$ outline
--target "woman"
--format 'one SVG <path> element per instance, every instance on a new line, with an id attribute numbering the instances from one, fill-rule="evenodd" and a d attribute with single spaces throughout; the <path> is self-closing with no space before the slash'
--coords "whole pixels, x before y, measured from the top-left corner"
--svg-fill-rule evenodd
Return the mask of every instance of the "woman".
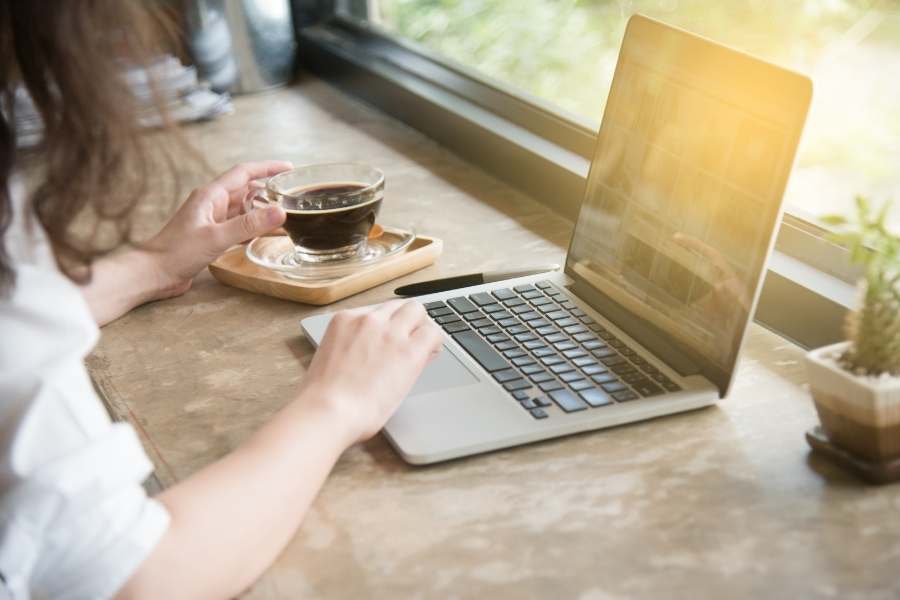
<path id="1" fill-rule="evenodd" d="M 337 314 L 293 399 L 238 450 L 150 499 L 140 485 L 152 468 L 129 424 L 111 423 L 91 386 L 82 361 L 97 340 L 99 328 L 140 304 L 185 293 L 195 275 L 227 247 L 280 226 L 286 216 L 277 206 L 242 215 L 240 204 L 250 182 L 290 168 L 287 162 L 269 161 L 240 164 L 192 193 L 168 224 L 146 243 L 129 246 L 130 224 L 149 177 L 147 138 L 137 131 L 134 102 L 118 76 L 122 63 L 140 61 L 150 47 L 138 5 L 118 0 L 31 2 L 21 0 L 0 5 L 0 81 L 8 109 L 0 122 L 0 505 L 0 598 L 57 597 L 215 598 L 232 596 L 247 587 L 275 558 L 296 529 L 336 460 L 348 446 L 375 434 L 393 412 L 431 356 L 440 349 L 441 335 L 417 303 L 388 303 L 371 312 L 356 310 Z M 26 157 L 16 150 L 10 95 L 21 82 L 27 87 L 45 122 L 45 142 L 36 156 Z M 40 184 L 27 191 L 22 183 L 25 171 Z M 104 255 L 111 238 L 125 247 Z M 130 35 L 111 34 L 128 23 Z"/>

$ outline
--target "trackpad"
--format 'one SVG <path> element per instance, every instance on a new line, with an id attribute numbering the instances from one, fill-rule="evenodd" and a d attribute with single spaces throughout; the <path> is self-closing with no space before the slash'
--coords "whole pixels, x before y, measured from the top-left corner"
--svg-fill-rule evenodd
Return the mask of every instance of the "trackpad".
<path id="1" fill-rule="evenodd" d="M 444 346 L 438 357 L 430 364 L 425 369 L 412 389 L 409 395 L 414 395 L 433 392 L 476 383 L 480 380 L 455 356 Z"/>

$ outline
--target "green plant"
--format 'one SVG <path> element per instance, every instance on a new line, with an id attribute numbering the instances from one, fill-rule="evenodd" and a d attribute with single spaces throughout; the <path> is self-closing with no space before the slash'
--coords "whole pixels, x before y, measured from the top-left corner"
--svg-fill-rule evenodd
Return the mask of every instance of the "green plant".
<path id="1" fill-rule="evenodd" d="M 856 214 L 853 220 L 840 215 L 830 215 L 823 218 L 823 222 L 838 229 L 832 238 L 849 249 L 852 261 L 864 267 L 864 277 L 861 284 L 863 298 L 861 307 L 848 315 L 846 330 L 850 346 L 841 360 L 849 370 L 862 375 L 879 375 L 885 373 L 900 375 L 900 237 L 891 233 L 885 226 L 890 204 L 886 202 L 877 212 L 864 197 L 858 196 L 856 200 Z"/>

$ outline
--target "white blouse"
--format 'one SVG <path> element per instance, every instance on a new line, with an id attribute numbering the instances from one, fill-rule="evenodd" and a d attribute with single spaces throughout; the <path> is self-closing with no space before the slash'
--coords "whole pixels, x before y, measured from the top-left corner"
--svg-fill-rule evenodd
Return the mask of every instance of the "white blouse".
<path id="1" fill-rule="evenodd" d="M 112 422 L 95 392 L 83 362 L 100 335 L 80 290 L 58 270 L 44 232 L 33 216 L 24 217 L 24 192 L 17 183 L 10 187 L 13 204 L 13 219 L 2 241 L 16 271 L 15 288 L 0 297 L 0 598 L 105 598 L 113 596 L 148 555 L 168 527 L 169 516 L 161 504 L 147 497 L 141 483 L 153 469 L 131 425 Z"/>

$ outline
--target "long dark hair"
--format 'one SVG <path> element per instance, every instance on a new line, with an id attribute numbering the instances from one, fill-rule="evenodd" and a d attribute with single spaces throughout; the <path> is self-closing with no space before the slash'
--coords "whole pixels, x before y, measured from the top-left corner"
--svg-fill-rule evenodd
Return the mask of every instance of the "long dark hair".
<path id="1" fill-rule="evenodd" d="M 172 40 L 166 34 L 172 29 L 164 12 L 148 8 L 139 0 L 10 0 L 0 3 L 0 92 L 6 110 L 0 116 L 0 295 L 12 287 L 15 275 L 3 239 L 13 217 L 9 186 L 13 172 L 34 165 L 40 182 L 30 195 L 29 211 L 35 215 L 47 233 L 62 271 L 78 282 L 90 277 L 90 263 L 98 256 L 132 239 L 131 213 L 147 189 L 148 171 L 153 163 L 147 137 L 138 130 L 138 102 L 122 76 L 125 66 L 140 66 Z M 17 151 L 13 95 L 17 85 L 25 86 L 45 124 L 43 142 L 32 152 Z M 157 93 L 157 106 L 164 106 Z"/>

